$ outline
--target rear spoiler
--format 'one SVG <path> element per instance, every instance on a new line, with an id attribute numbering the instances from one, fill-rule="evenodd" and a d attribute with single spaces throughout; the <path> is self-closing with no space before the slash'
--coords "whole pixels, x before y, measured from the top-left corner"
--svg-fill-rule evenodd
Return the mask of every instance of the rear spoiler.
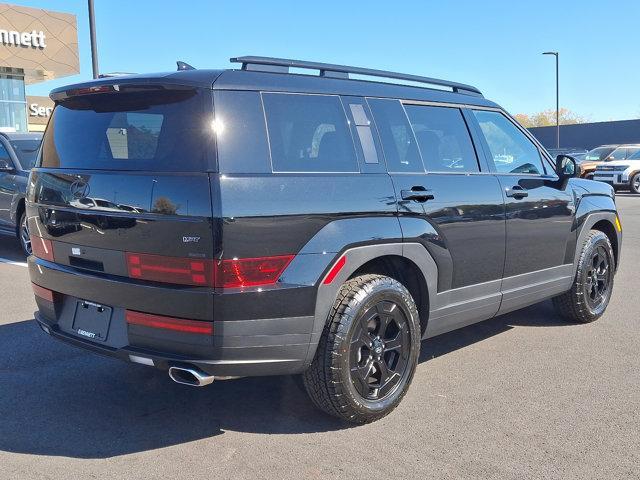
<path id="1" fill-rule="evenodd" d="M 55 103 L 73 97 L 88 95 L 127 92 L 156 90 L 160 89 L 167 90 L 192 90 L 198 87 L 192 85 L 173 83 L 126 82 L 118 83 L 106 83 L 66 89 L 62 88 L 53 90 L 49 96 Z M 112 76 L 112 81 L 116 78 Z"/>

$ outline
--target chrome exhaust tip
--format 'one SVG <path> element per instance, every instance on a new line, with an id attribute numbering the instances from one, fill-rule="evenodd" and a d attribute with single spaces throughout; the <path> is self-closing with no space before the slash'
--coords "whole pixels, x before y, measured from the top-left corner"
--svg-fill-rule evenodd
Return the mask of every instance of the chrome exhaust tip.
<path id="1" fill-rule="evenodd" d="M 211 384 L 215 380 L 214 376 L 206 374 L 206 373 L 194 367 L 183 367 L 173 366 L 169 368 L 169 376 L 175 383 L 200 387 Z"/>

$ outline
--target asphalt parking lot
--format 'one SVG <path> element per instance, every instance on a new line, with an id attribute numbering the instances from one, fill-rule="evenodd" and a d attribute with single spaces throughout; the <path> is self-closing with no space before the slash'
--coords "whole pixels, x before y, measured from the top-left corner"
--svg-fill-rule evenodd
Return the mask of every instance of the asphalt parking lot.
<path id="1" fill-rule="evenodd" d="M 614 294 L 607 313 L 597 323 L 571 326 L 562 321 L 547 302 L 424 342 L 420 364 L 410 390 L 399 408 L 384 420 L 363 427 L 351 427 L 318 413 L 290 377 L 251 378 L 222 382 L 200 389 L 177 385 L 159 371 L 98 356 L 54 341 L 41 332 L 33 320 L 35 305 L 17 242 L 0 237 L 0 322 L 0 479 L 97 479 L 334 478 L 559 478 L 638 478 L 640 474 L 640 277 L 640 199 L 624 193 L 617 197 L 624 230 L 622 263 L 615 280 Z"/>

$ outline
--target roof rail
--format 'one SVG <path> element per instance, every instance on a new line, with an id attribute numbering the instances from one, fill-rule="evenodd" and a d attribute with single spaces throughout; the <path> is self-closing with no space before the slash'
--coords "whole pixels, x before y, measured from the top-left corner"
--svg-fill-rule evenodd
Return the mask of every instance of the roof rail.
<path id="1" fill-rule="evenodd" d="M 478 96 L 482 96 L 481 90 L 469 85 L 433 78 L 365 68 L 288 59 L 254 56 L 243 56 L 229 59 L 233 63 L 242 63 L 242 70 L 249 70 L 282 73 L 288 73 L 290 68 L 297 68 L 319 70 L 321 77 L 327 77 L 349 79 L 349 74 L 395 79 L 451 88 L 454 93 L 463 93 Z"/>

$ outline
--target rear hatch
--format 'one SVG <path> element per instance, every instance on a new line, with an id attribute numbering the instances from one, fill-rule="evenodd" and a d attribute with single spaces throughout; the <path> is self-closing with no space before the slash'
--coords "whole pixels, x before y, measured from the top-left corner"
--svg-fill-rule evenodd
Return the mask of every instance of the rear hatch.
<path id="1" fill-rule="evenodd" d="M 68 92 L 58 98 L 43 140 L 40 163 L 31 173 L 28 191 L 28 219 L 35 254 L 51 269 L 77 274 L 87 281 L 79 282 L 69 275 L 60 278 L 56 285 L 42 285 L 57 292 L 91 301 L 108 302 L 109 306 L 211 321 L 213 314 L 211 300 L 193 302 L 211 290 L 214 240 L 209 172 L 213 171 L 215 163 L 211 126 L 212 106 L 210 90 L 176 85 L 146 85 L 105 85 Z M 167 288 L 183 290 L 185 301 L 163 300 L 153 293 L 163 295 Z M 200 293 L 197 298 L 188 293 Z"/>

